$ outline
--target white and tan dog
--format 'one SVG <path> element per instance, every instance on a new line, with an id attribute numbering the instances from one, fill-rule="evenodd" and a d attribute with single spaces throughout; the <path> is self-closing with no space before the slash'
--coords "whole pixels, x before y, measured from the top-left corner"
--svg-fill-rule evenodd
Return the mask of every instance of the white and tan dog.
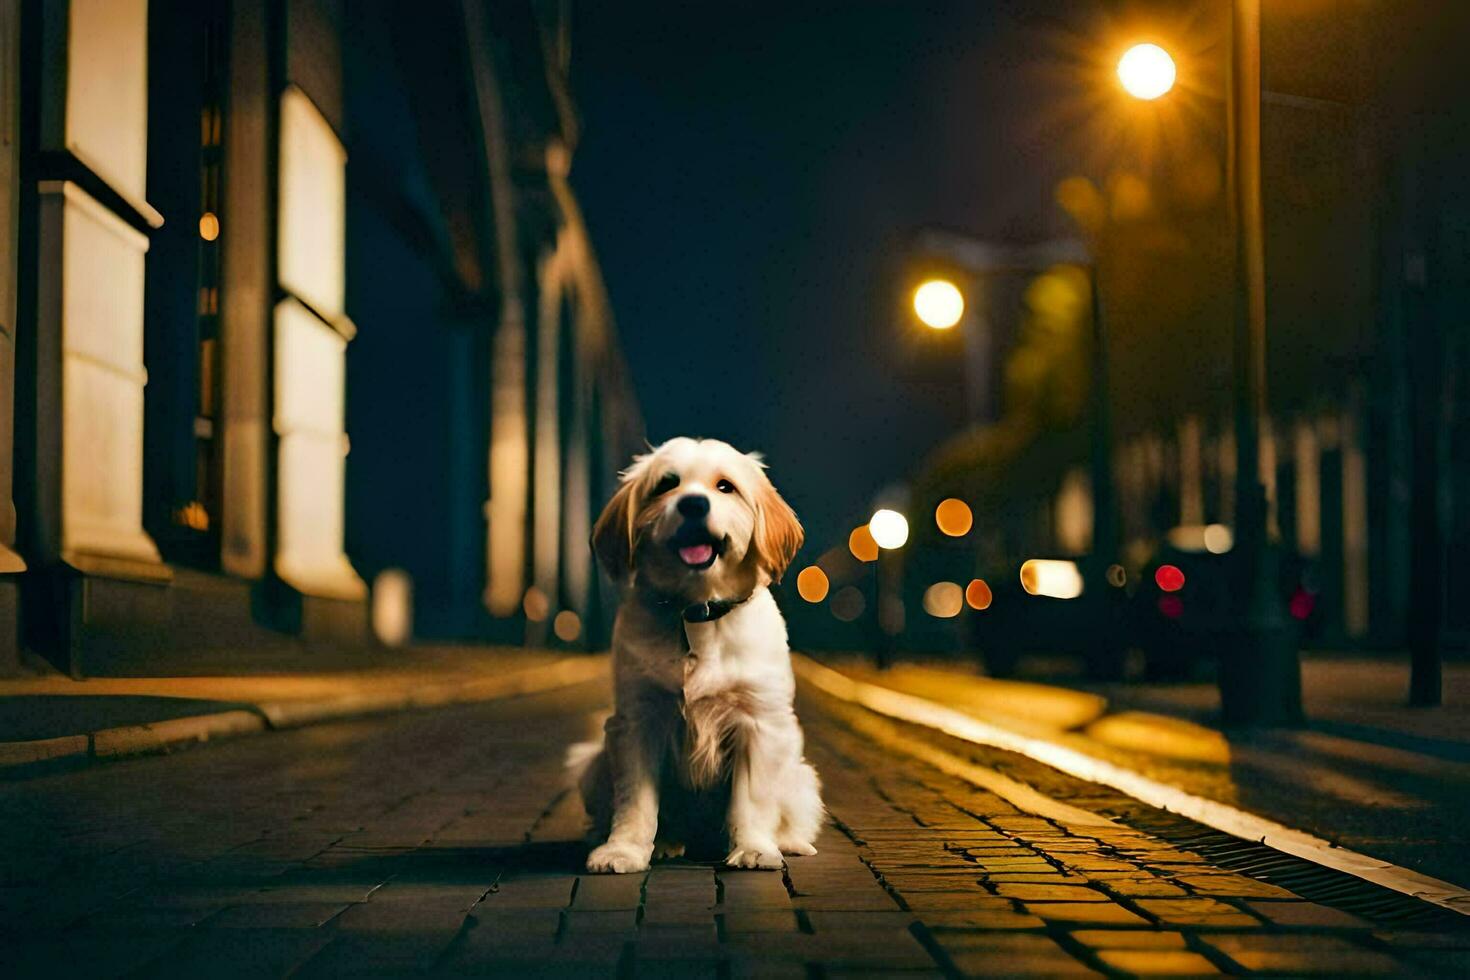
<path id="1" fill-rule="evenodd" d="M 604 744 L 582 773 L 581 788 L 596 834 L 607 839 L 588 856 L 589 871 L 626 873 L 645 870 L 654 856 L 678 856 L 688 842 L 713 840 L 728 849 L 727 865 L 779 869 L 783 854 L 812 855 L 824 814 L 816 771 L 803 757 L 803 736 L 793 708 L 794 684 L 785 623 L 767 586 L 779 579 L 803 542 L 803 528 L 771 483 L 758 456 L 741 453 L 722 441 L 676 438 L 635 459 L 593 530 L 593 549 L 613 578 L 626 586 L 612 635 L 616 711 L 606 724 Z"/>

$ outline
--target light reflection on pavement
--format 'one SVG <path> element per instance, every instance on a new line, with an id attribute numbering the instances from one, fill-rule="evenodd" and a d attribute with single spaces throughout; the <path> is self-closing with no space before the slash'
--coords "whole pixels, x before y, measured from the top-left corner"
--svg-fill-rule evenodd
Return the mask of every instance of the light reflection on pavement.
<path id="1" fill-rule="evenodd" d="M 1470 884 L 1470 835 L 1466 829 L 1470 806 L 1470 763 L 1314 730 L 1226 734 L 1199 722 L 1116 704 L 1129 696 L 1121 684 L 1091 692 L 1035 682 L 994 679 L 968 672 L 965 666 L 898 665 L 883 673 L 854 659 L 828 661 L 852 677 L 932 700 L 1000 727 L 1065 746 L 1198 795 L 1255 813 L 1418 871 L 1464 885 Z"/>

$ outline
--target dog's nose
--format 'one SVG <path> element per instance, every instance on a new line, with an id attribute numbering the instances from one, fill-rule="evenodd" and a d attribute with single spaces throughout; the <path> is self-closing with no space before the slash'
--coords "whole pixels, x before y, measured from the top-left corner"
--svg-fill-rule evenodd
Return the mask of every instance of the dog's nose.
<path id="1" fill-rule="evenodd" d="M 686 494 L 677 501 L 677 511 L 686 518 L 698 518 L 707 516 L 710 510 L 710 502 L 707 496 L 700 494 Z"/>

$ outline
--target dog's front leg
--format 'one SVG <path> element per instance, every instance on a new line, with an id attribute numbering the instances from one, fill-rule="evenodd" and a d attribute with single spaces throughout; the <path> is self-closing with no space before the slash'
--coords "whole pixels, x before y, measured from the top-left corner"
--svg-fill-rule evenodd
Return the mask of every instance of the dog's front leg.
<path id="1" fill-rule="evenodd" d="M 741 732 L 733 758 L 732 789 L 728 817 L 733 848 L 725 861 L 730 866 L 750 868 L 777 869 L 782 866 L 782 856 L 776 838 L 780 822 L 780 800 L 777 794 L 770 737 L 759 724 L 749 723 Z"/>
<path id="2" fill-rule="evenodd" d="M 660 731 L 646 721 L 615 714 L 605 725 L 605 749 L 611 772 L 613 796 L 613 814 L 608 841 L 590 852 L 586 868 L 592 872 L 632 873 L 647 870 L 650 864 L 658 822 L 658 789 L 661 752 Z"/>

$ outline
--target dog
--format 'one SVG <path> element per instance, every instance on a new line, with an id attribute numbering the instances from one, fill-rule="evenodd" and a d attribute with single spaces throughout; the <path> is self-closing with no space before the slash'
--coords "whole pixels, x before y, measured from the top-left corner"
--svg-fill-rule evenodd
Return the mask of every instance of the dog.
<path id="1" fill-rule="evenodd" d="M 614 713 L 606 723 L 603 744 L 569 754 L 569 764 L 581 763 L 580 787 L 595 838 L 605 841 L 591 851 L 585 866 L 590 872 L 629 873 L 647 870 L 653 857 L 675 857 L 699 841 L 714 841 L 732 867 L 780 869 L 784 855 L 811 855 L 825 815 L 817 773 L 803 756 L 803 734 L 794 711 L 794 683 L 786 626 L 768 586 L 779 580 L 803 543 L 803 527 L 767 477 L 762 459 L 714 439 L 674 438 L 635 458 L 593 529 L 592 546 L 597 559 L 624 591 L 613 629 Z"/>

